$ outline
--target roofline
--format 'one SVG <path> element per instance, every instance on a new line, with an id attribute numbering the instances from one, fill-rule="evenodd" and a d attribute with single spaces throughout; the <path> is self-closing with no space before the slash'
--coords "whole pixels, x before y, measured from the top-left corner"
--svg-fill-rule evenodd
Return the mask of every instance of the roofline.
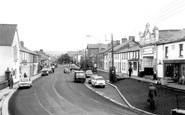
<path id="1" fill-rule="evenodd" d="M 185 41 L 185 39 L 179 39 L 181 40 L 171 41 L 164 43 L 156 43 L 157 45 L 161 45 L 174 43 Z"/>

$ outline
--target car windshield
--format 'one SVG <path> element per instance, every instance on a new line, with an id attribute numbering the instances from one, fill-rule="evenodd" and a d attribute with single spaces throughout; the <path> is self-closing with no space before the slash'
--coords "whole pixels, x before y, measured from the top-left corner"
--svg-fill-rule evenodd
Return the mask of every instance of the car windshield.
<path id="1" fill-rule="evenodd" d="M 102 78 L 96 78 L 96 80 L 105 80 Z"/>
<path id="2" fill-rule="evenodd" d="M 76 73 L 76 76 L 80 77 L 84 77 L 85 75 L 85 73 Z"/>
<path id="3" fill-rule="evenodd" d="M 87 70 L 86 73 L 92 73 L 92 71 L 91 70 Z"/>

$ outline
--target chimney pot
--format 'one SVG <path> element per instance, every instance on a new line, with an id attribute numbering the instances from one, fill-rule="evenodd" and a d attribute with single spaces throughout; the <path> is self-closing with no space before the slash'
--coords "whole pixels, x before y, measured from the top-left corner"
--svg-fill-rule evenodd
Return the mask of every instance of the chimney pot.
<path id="1" fill-rule="evenodd" d="M 127 40 L 127 38 L 122 38 L 122 43 L 126 42 Z"/>
<path id="2" fill-rule="evenodd" d="M 129 36 L 129 40 L 131 40 L 135 41 L 135 36 Z"/>
<path id="3" fill-rule="evenodd" d="M 20 41 L 21 46 L 24 47 L 24 41 Z"/>

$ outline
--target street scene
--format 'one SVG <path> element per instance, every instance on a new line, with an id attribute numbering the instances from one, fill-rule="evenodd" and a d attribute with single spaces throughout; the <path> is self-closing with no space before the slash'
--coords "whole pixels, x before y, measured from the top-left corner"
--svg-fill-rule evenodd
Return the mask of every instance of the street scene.
<path id="1" fill-rule="evenodd" d="M 15 1 L 8 0 L 6 1 L 0 1 L 2 5 L 0 8 L 1 15 L 0 22 L 0 115 L 185 115 L 185 22 L 185 0 L 149 0 L 131 0 L 127 1 L 121 0 L 103 0 L 99 1 L 95 0 L 71 0 L 67 1 L 63 0 L 42 0 L 38 1 L 34 0 L 25 2 L 21 0 Z"/>

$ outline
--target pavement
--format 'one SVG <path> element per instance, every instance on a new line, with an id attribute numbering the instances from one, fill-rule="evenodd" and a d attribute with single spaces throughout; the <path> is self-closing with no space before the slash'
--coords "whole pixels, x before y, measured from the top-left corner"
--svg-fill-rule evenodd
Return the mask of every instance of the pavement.
<path id="1" fill-rule="evenodd" d="M 127 101 L 131 106 L 131 108 L 133 107 L 140 111 L 146 111 L 155 114 L 163 115 L 170 114 L 172 110 L 176 112 L 177 113 L 181 113 L 181 115 L 185 114 L 185 105 L 184 101 L 185 97 L 185 85 L 180 85 L 176 83 L 172 83 L 156 84 L 156 81 L 152 80 L 152 77 L 150 76 L 146 76 L 144 77 L 132 76 L 130 79 L 127 74 L 121 75 L 121 77 L 125 80 L 121 80 L 113 84 L 112 85 L 119 89 L 117 90 L 120 91 L 121 95 L 125 95 L 124 96 Z M 148 88 L 150 84 L 150 83 L 154 83 L 157 89 L 158 95 L 156 99 L 156 108 L 154 109 L 149 108 L 148 104 L 146 100 L 147 98 Z M 108 73 L 108 71 L 100 70 L 99 71 L 106 73 Z M 102 77 L 103 75 L 107 76 L 104 78 L 107 79 L 106 77 L 109 77 L 105 74 L 102 74 Z M 179 106 L 179 109 L 177 109 L 178 107 L 176 106 Z M 116 74 L 119 75 L 120 75 L 120 73 Z"/>
<path id="2" fill-rule="evenodd" d="M 18 83 L 14 83 L 13 88 L 14 89 L 9 89 L 9 87 L 3 88 L 5 89 L 0 90 L 0 115 L 9 115 L 8 108 L 8 103 L 10 98 L 13 94 L 18 88 Z M 41 75 L 42 74 L 38 74 L 32 77 L 32 81 L 33 81 L 40 77 Z"/>

